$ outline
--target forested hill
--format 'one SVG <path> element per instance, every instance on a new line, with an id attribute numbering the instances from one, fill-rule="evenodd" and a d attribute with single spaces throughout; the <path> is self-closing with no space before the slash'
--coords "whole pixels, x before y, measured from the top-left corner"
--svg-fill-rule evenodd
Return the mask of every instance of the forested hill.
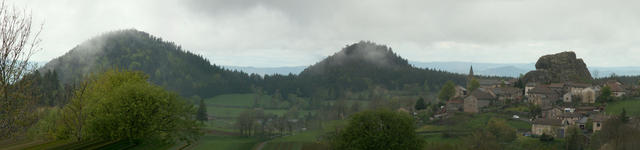
<path id="1" fill-rule="evenodd" d="M 151 82 L 160 85 L 177 92 L 184 96 L 198 95 L 202 97 L 207 97 L 224 93 L 235 93 L 250 92 L 251 76 L 245 73 L 227 70 L 215 65 L 211 65 L 209 61 L 198 55 L 182 50 L 182 48 L 171 42 L 164 41 L 147 33 L 131 29 L 110 32 L 91 39 L 82 43 L 69 51 L 64 55 L 55 59 L 46 64 L 41 70 L 55 70 L 58 74 L 59 79 L 63 83 L 70 83 L 78 80 L 85 74 L 99 72 L 109 68 L 114 68 L 138 70 L 142 71 L 149 75 Z M 260 77 L 254 76 L 254 79 Z"/>
<path id="2" fill-rule="evenodd" d="M 357 92 L 379 88 L 390 90 L 403 90 L 407 88 L 413 89 L 427 87 L 434 91 L 449 80 L 463 85 L 466 78 L 462 75 L 441 71 L 417 68 L 410 65 L 407 60 L 395 54 L 390 48 L 370 42 L 361 42 L 350 45 L 322 61 L 305 69 L 300 75 L 266 75 L 262 77 L 241 72 L 228 70 L 212 64 L 203 57 L 184 50 L 179 46 L 171 42 L 164 41 L 147 33 L 131 29 L 110 32 L 96 37 L 80 44 L 62 56 L 55 59 L 48 63 L 40 71 L 56 70 L 61 83 L 72 83 L 91 73 L 98 73 L 111 68 L 138 70 L 142 71 L 149 75 L 152 82 L 187 97 L 195 95 L 202 97 L 210 97 L 221 94 L 232 93 L 245 93 L 252 92 L 253 87 L 259 87 L 269 94 L 278 94 L 285 98 L 292 94 L 308 97 L 320 95 L 329 98 L 338 98 L 349 92 Z"/>
<path id="3" fill-rule="evenodd" d="M 462 85 L 466 79 L 464 75 L 457 74 L 441 71 L 416 68 L 409 64 L 407 60 L 402 58 L 396 54 L 386 46 L 364 41 L 347 46 L 331 56 L 309 67 L 300 73 L 299 80 L 312 89 L 305 89 L 309 92 L 326 90 L 333 91 L 338 91 L 336 96 L 340 95 L 339 91 L 361 91 L 377 87 L 382 87 L 391 90 L 399 90 L 409 87 L 424 87 L 425 85 L 437 88 L 439 85 L 443 85 L 446 81 L 451 80 Z"/>

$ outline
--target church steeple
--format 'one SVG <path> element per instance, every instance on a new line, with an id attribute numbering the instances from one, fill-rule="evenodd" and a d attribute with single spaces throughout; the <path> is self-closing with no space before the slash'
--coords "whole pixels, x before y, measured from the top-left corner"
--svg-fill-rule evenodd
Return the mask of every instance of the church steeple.
<path id="1" fill-rule="evenodd" d="M 471 66 L 470 69 L 469 73 L 469 77 L 473 77 L 474 75 L 473 70 L 473 66 Z"/>
<path id="2" fill-rule="evenodd" d="M 467 80 L 467 82 L 469 85 L 471 81 L 472 81 L 474 77 L 473 67 L 471 65 Z"/>

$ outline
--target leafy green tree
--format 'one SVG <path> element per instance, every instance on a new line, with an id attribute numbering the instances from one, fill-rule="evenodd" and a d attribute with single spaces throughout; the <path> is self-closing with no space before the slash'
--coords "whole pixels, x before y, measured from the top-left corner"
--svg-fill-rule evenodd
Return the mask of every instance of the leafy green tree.
<path id="1" fill-rule="evenodd" d="M 206 103 L 205 105 L 204 99 L 200 99 L 199 104 L 199 106 L 197 112 L 197 117 L 196 115 L 197 120 L 202 121 L 208 121 L 207 108 Z"/>
<path id="2" fill-rule="evenodd" d="M 446 101 L 452 98 L 455 94 L 455 83 L 452 81 L 447 81 L 442 88 L 438 96 L 439 99 L 443 101 Z"/>
<path id="3" fill-rule="evenodd" d="M 517 137 L 516 129 L 508 125 L 504 119 L 494 118 L 492 118 L 488 121 L 486 129 L 496 137 L 498 141 L 504 143 L 508 143 L 514 141 Z"/>
<path id="4" fill-rule="evenodd" d="M 570 126 L 567 130 L 567 134 L 565 137 L 565 142 L 566 140 L 565 147 L 568 150 L 581 150 L 585 148 L 585 141 L 584 136 L 579 128 L 575 126 Z"/>
<path id="5" fill-rule="evenodd" d="M 200 136 L 200 124 L 196 122 L 195 113 L 195 109 L 193 105 L 187 104 L 185 100 L 181 100 L 175 93 L 168 92 L 161 87 L 153 85 L 148 82 L 148 77 L 141 72 L 128 71 L 124 70 L 110 70 L 103 73 L 91 77 L 85 90 L 83 95 L 77 97 L 78 107 L 68 107 L 66 112 L 68 117 L 74 114 L 89 114 L 83 119 L 84 123 L 80 126 L 87 129 L 79 133 L 89 133 L 82 138 L 90 137 L 111 140 L 128 140 L 135 143 L 150 141 L 158 141 L 166 143 L 171 143 L 176 141 L 193 142 Z M 71 129 L 77 128 L 79 126 L 71 126 Z M 74 108 L 84 108 L 79 110 Z"/>
<path id="6" fill-rule="evenodd" d="M 236 121 L 236 125 L 239 130 L 240 134 L 247 136 L 251 136 L 253 132 L 252 132 L 255 125 L 255 111 L 253 110 L 245 110 L 238 116 Z"/>
<path id="7" fill-rule="evenodd" d="M 473 78 L 469 83 L 468 87 L 467 88 L 468 91 L 471 92 L 479 88 L 480 86 L 479 81 L 475 78 Z"/>
<path id="8" fill-rule="evenodd" d="M 421 110 L 426 109 L 426 105 L 423 98 L 421 96 L 416 102 L 415 106 L 414 107 L 416 111 L 419 110 Z"/>
<path id="9" fill-rule="evenodd" d="M 593 131 L 593 121 L 590 117 L 587 121 L 587 123 L 585 125 L 585 130 L 587 130 L 589 132 Z"/>
<path id="10" fill-rule="evenodd" d="M 534 104 L 530 104 L 528 108 L 529 109 L 529 113 L 528 111 L 530 117 L 532 118 L 536 118 L 542 114 L 542 110 L 540 106 Z"/>
<path id="11" fill-rule="evenodd" d="M 540 141 L 547 142 L 549 142 L 554 141 L 554 137 L 545 133 L 544 133 L 540 136 L 539 140 L 540 138 Z"/>
<path id="12" fill-rule="evenodd" d="M 610 102 L 612 99 L 611 94 L 612 96 L 611 88 L 608 86 L 604 86 L 601 90 L 601 94 L 598 99 L 601 102 Z"/>
<path id="13" fill-rule="evenodd" d="M 502 149 L 501 145 L 499 144 L 497 139 L 495 135 L 494 135 L 490 132 L 486 130 L 477 130 L 471 133 L 471 135 L 464 138 L 463 139 L 463 140 L 468 148 L 468 149 L 479 150 L 491 150 Z"/>
<path id="14" fill-rule="evenodd" d="M 384 109 L 380 109 L 376 110 L 369 110 L 354 114 L 350 119 L 348 125 L 343 129 L 328 138 L 330 146 L 334 149 L 357 150 L 377 150 L 400 149 L 421 149 L 423 141 L 414 131 L 416 129 L 414 121 L 408 114 L 396 112 Z"/>

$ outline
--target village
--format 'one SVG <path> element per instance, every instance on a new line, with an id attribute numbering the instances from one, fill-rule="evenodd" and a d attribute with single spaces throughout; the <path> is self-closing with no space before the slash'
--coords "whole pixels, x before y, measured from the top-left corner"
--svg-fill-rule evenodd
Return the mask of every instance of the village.
<path id="1" fill-rule="evenodd" d="M 511 104 L 527 105 L 534 109 L 529 112 L 521 112 L 513 115 L 512 119 L 527 121 L 531 124 L 531 131 L 524 132 L 520 133 L 525 136 L 542 136 L 543 134 L 557 138 L 563 138 L 568 127 L 573 126 L 577 126 L 586 134 L 596 133 L 607 125 L 603 122 L 612 116 L 604 111 L 606 104 L 597 102 L 597 99 L 602 96 L 603 90 L 607 92 L 611 99 L 621 99 L 626 96 L 630 95 L 632 91 L 638 91 L 638 86 L 627 86 L 616 80 L 609 80 L 602 83 L 577 83 L 571 82 L 551 83 L 529 82 L 525 84 L 523 88 L 517 86 L 518 79 L 502 80 L 481 78 L 474 76 L 473 67 L 471 67 L 468 75 L 467 86 L 459 85 L 455 85 L 455 95 L 442 106 L 440 111 L 433 116 L 433 118 L 440 119 L 445 119 L 457 113 L 476 114 L 492 111 L 494 110 L 489 108 L 501 108 Z M 470 89 L 473 81 L 480 86 L 474 89 Z M 530 116 L 527 118 L 520 116 Z"/>

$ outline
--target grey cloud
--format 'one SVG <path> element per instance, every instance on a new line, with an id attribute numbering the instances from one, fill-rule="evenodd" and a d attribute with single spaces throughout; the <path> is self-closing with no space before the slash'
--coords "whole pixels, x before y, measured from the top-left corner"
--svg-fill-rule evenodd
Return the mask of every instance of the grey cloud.
<path id="1" fill-rule="evenodd" d="M 53 49 L 37 57 L 44 60 L 60 55 L 82 41 L 101 33 L 124 28 L 136 28 L 175 42 L 190 50 L 207 56 L 215 63 L 226 65 L 261 66 L 290 66 L 309 65 L 341 49 L 345 45 L 365 40 L 388 45 L 401 56 L 414 61 L 452 61 L 515 62 L 533 62 L 543 54 L 573 50 L 590 65 L 605 66 L 640 65 L 636 60 L 640 44 L 636 44 L 640 37 L 640 1 L 552 0 L 470 0 L 452 1 L 408 0 L 404 1 L 344 0 L 190 0 L 148 0 L 132 1 L 124 0 L 102 1 L 67 0 L 53 2 L 46 0 L 27 0 L 18 2 L 31 8 L 40 19 L 46 20 L 43 47 Z"/>

